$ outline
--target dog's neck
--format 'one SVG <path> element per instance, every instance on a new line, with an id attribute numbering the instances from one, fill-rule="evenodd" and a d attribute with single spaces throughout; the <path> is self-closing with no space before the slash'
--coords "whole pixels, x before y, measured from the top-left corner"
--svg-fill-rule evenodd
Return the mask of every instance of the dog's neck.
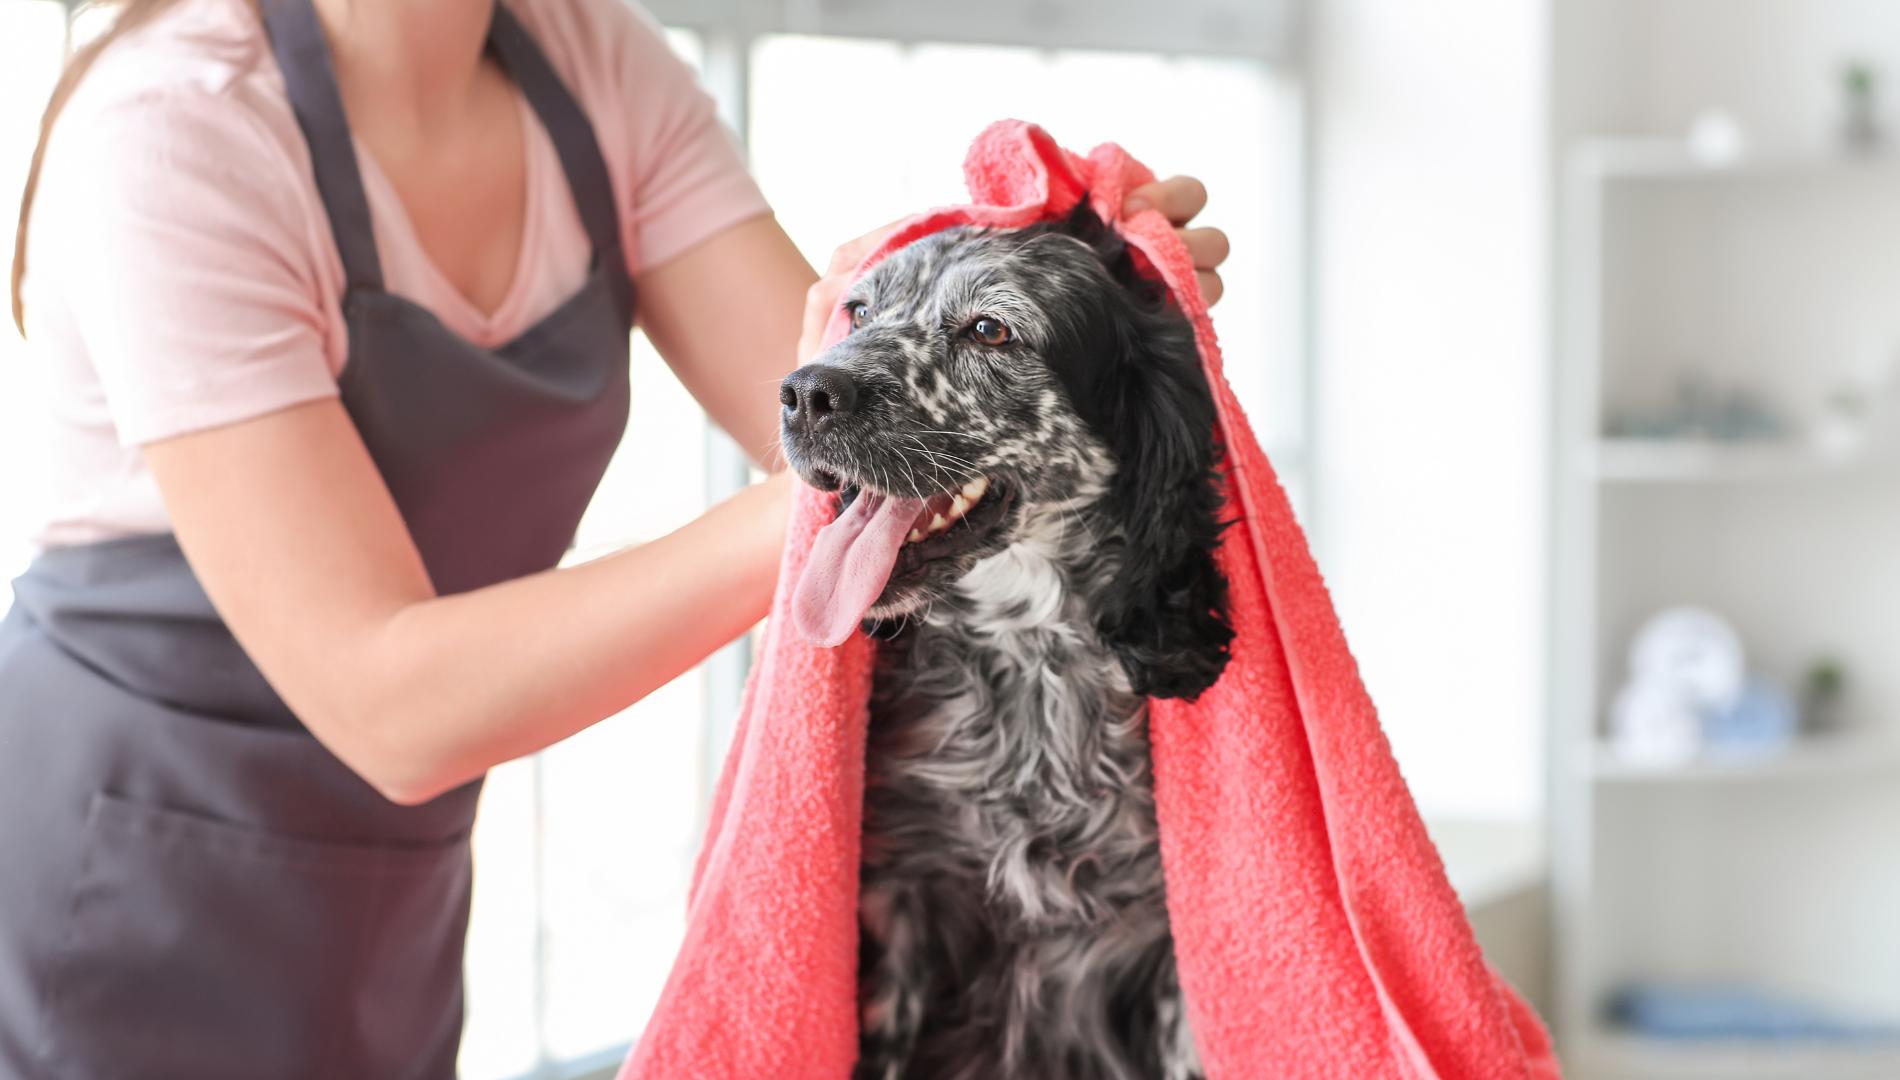
<path id="1" fill-rule="evenodd" d="M 955 586 L 952 598 L 925 616 L 925 624 L 972 630 L 994 640 L 997 650 L 1035 654 L 1044 651 L 1051 636 L 1071 641 L 1081 635 L 1092 636 L 1086 596 L 1092 591 L 1087 559 L 1094 533 L 1085 509 L 1062 507 L 1038 509 L 1011 546 L 977 563 Z"/>
<path id="2" fill-rule="evenodd" d="M 992 895 L 1033 925 L 1078 924 L 1102 917 L 1104 902 L 1149 888 L 1151 873 L 1127 869 L 1152 853 L 1154 818 L 1144 699 L 1132 692 L 1119 658 L 1093 627 L 1091 596 L 1108 581 L 1099 539 L 1108 540 L 1104 518 L 1066 511 L 1038 515 L 1009 548 L 978 563 L 942 601 L 881 649 L 874 690 L 868 767 L 874 787 L 905 792 L 901 800 L 936 809 L 921 812 L 959 822 L 947 859 L 973 858 L 982 865 Z M 1076 872 L 1082 865 L 1119 869 L 1115 887 L 1092 886 Z"/>
<path id="3" fill-rule="evenodd" d="M 1027 506 L 1010 546 L 978 562 L 954 584 L 949 595 L 923 612 L 923 627 L 968 636 L 986 652 L 1020 657 L 1031 663 L 1047 658 L 1052 647 L 1107 652 L 1094 629 L 1091 598 L 1108 583 L 1102 557 L 1107 539 L 1119 548 L 1119 538 L 1096 493 L 1085 498 Z"/>
<path id="4" fill-rule="evenodd" d="M 1085 506 L 1039 509 L 1010 547 L 977 563 L 953 589 L 884 650 L 877 691 L 890 721 L 915 724 L 933 739 L 955 741 L 971 759 L 962 786 L 969 790 L 1014 789 L 1041 793 L 1081 805 L 1128 784 L 1131 771 L 1146 766 L 1145 711 L 1113 651 L 1095 630 L 1091 597 L 1108 583 L 1102 543 L 1111 524 Z"/>

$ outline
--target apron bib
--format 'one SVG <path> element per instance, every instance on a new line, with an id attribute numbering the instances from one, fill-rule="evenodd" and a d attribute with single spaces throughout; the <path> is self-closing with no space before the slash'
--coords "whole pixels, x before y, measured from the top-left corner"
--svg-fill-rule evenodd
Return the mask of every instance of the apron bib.
<path id="1" fill-rule="evenodd" d="M 0 1035 L 0 1074 L 76 1078 L 453 1078 L 462 1020 L 462 957 L 470 888 L 469 837 L 480 781 L 413 808 L 390 804 L 321 746 L 276 696 L 222 622 L 169 534 L 48 550 L 15 583 L 15 605 L 0 626 Z M 385 479 L 440 593 L 461 592 L 553 567 L 562 556 L 626 426 L 633 298 L 609 176 L 588 120 L 507 7 L 496 4 L 488 43 L 550 134 L 594 254 L 584 288 L 515 341 L 490 352 L 457 337 L 424 309 L 384 290 L 367 204 L 328 51 L 310 0 L 262 0 L 264 19 L 347 276 L 348 360 L 339 381 L 341 399 Z"/>

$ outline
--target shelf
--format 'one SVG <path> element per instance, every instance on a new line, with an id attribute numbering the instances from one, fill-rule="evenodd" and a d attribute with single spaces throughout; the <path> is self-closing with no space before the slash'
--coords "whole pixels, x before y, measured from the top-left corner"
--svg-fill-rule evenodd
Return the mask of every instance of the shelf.
<path id="1" fill-rule="evenodd" d="M 1590 774 L 1600 784 L 1652 784 L 1829 779 L 1900 771 L 1900 741 L 1869 736 L 1836 735 L 1804 738 L 1786 750 L 1758 757 L 1726 758 L 1703 758 L 1677 765 L 1654 765 L 1632 762 L 1599 745 L 1588 756 Z"/>
<path id="2" fill-rule="evenodd" d="M 1844 476 L 1893 467 L 1887 457 L 1852 451 L 1827 451 L 1811 443 L 1793 440 L 1722 441 L 1697 439 L 1604 438 L 1586 445 L 1579 458 L 1582 471 L 1604 483 L 1745 483 Z"/>
<path id="3" fill-rule="evenodd" d="M 1900 1075 L 1900 1044 L 1889 1042 L 1831 1043 L 1827 1042 L 1746 1040 L 1702 1041 L 1651 1038 L 1620 1032 L 1600 1034 L 1596 1041 L 1595 1068 L 1588 1075 L 1623 1080 L 1854 1080 L 1893 1080 Z"/>
<path id="4" fill-rule="evenodd" d="M 1746 152 L 1731 160 L 1713 161 L 1695 155 L 1680 139 L 1600 139 L 1583 144 L 1573 153 L 1575 167 L 1606 180 L 1678 180 L 1701 181 L 1735 179 L 1824 179 L 1900 172 L 1900 155 L 1889 151 L 1855 154 L 1840 152 Z"/>
<path id="5" fill-rule="evenodd" d="M 1821 407 L 1839 378 L 1884 358 L 1886 322 L 1874 295 L 1895 276 L 1886 253 L 1900 234 L 1900 144 L 1863 156 L 1835 150 L 1817 137 L 1809 149 L 1754 144 L 1728 161 L 1707 160 L 1676 137 L 1610 138 L 1567 146 L 1561 183 L 1561 281 L 1551 590 L 1553 1019 L 1568 1072 L 1582 1080 L 1900 1080 L 1900 1044 L 1673 1039 L 1610 1028 L 1602 1010 L 1628 974 L 1707 972 L 1894 1012 L 1890 907 L 1875 903 L 1900 886 L 1880 817 L 1900 783 L 1900 699 L 1876 679 L 1853 706 L 1854 727 L 1754 757 L 1703 757 L 1673 765 L 1647 765 L 1616 755 L 1603 732 L 1609 687 L 1620 682 L 1626 634 L 1648 613 L 1691 601 L 1734 618 L 1761 667 L 1785 675 L 1823 649 L 1856 671 L 1879 672 L 1900 611 L 1900 581 L 1883 572 L 1900 528 L 1900 421 L 1888 431 L 1870 394 L 1866 427 Z M 1774 408 L 1782 430 L 1747 440 L 1682 437 L 1726 431 L 1716 414 L 1668 413 L 1675 376 L 1694 368 L 1721 406 L 1726 388 L 1746 388 Z"/>

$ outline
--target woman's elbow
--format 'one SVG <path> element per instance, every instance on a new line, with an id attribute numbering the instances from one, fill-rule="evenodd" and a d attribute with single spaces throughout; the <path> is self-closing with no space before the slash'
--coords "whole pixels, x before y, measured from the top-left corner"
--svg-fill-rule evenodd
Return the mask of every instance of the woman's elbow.
<path id="1" fill-rule="evenodd" d="M 450 791 L 468 778 L 457 775 L 448 761 L 415 732 L 393 724 L 389 717 L 404 715 L 400 710 L 390 710 L 354 702 L 306 720 L 306 724 L 344 765 L 390 803 L 406 806 L 420 805 Z"/>
<path id="2" fill-rule="evenodd" d="M 463 775 L 447 760 L 428 746 L 398 738 L 386 740 L 361 756 L 360 763 L 350 763 L 352 768 L 385 799 L 398 805 L 415 806 L 428 802 L 459 786 L 470 778 Z"/>
<path id="3" fill-rule="evenodd" d="M 370 780 L 371 784 L 382 797 L 393 804 L 404 806 L 418 806 L 431 801 L 451 790 L 456 785 L 403 778 L 382 781 Z"/>

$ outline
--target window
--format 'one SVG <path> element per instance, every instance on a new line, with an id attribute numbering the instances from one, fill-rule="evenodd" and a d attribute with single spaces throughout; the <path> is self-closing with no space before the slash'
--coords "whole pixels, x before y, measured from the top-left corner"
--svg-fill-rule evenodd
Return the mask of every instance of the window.
<path id="1" fill-rule="evenodd" d="M 850 28 L 826 23 L 827 3 L 793 5 L 768 18 L 774 5 L 685 0 L 652 4 L 680 54 L 699 67 L 787 230 L 812 262 L 822 266 L 835 246 L 906 213 L 964 198 L 960 165 L 966 144 L 987 122 L 1010 115 L 1037 121 L 1075 149 L 1114 139 L 1161 172 L 1198 174 L 1213 193 L 1205 219 L 1228 230 L 1235 246 L 1217 319 L 1231 379 L 1297 501 L 1302 493 L 1307 433 L 1300 288 L 1300 95 L 1276 60 L 1271 3 L 1200 18 L 1150 5 L 1041 5 L 1037 23 L 1018 28 L 1013 4 L 975 3 L 995 15 L 944 23 L 937 5 L 897 2 L 853 5 Z M 468 1019 L 461 1065 L 466 1080 L 547 1079 L 611 1072 L 661 989 L 683 928 L 687 879 L 744 675 L 744 646 L 735 646 L 627 711 L 546 752 L 492 771 L 475 837 L 476 895 L 468 952 Z M 746 480 L 744 458 L 707 420 L 638 334 L 633 357 L 633 413 L 625 442 L 579 532 L 575 559 L 661 536 Z M 52 0 L 0 0 L 0 196 L 13 206 L 40 112 L 68 39 L 64 7 Z M 11 330 L 0 332 L 0 455 L 30 461 L 28 365 Z M 0 568 L 9 576 L 24 563 L 29 475 L 12 468 L 0 474 Z M 1208 142 L 1179 117 L 1217 107 L 1228 138 Z M 985 25 L 993 41 L 971 40 L 968 24 Z"/>

